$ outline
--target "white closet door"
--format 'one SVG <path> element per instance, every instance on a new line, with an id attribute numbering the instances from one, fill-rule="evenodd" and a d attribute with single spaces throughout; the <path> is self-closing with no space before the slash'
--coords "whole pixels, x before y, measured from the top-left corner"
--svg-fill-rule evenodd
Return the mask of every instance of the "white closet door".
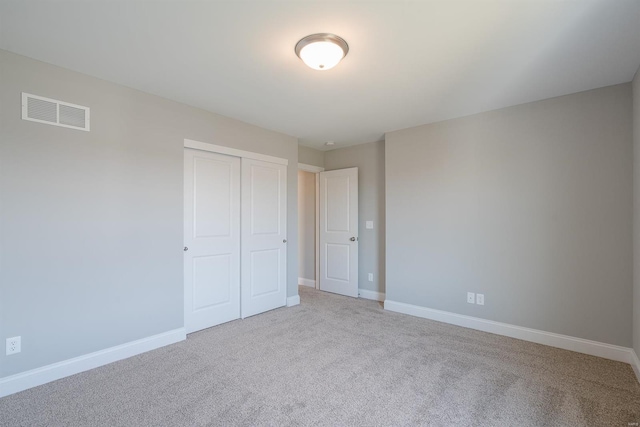
<path id="1" fill-rule="evenodd" d="M 286 233 L 286 166 L 267 162 L 242 158 L 242 280 L 241 291 L 242 307 L 241 314 L 243 318 L 286 305 L 286 258 L 287 254 Z"/>
<path id="2" fill-rule="evenodd" d="M 184 233 L 185 247 L 184 258 L 185 304 L 185 326 L 188 333 L 240 318 L 240 158 L 196 150 L 185 149 L 184 162 L 184 186 L 185 203 L 184 207 L 185 227 Z"/>
<path id="3" fill-rule="evenodd" d="M 326 291 L 353 297 L 358 297 L 358 167 L 320 173 L 320 234 L 320 289 Z"/>

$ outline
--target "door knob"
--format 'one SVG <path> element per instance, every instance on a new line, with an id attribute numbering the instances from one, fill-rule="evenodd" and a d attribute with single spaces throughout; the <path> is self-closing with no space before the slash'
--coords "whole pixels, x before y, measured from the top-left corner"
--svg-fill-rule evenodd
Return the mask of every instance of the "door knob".
<path id="1" fill-rule="evenodd" d="M 285 239 L 283 239 L 283 243 L 287 243 L 287 240 Z"/>
<path id="2" fill-rule="evenodd" d="M 189 249 L 186 245 L 183 250 L 185 251 L 185 252 L 189 250 Z"/>
<path id="3" fill-rule="evenodd" d="M 356 237 L 352 237 L 351 236 L 350 241 L 356 241 Z"/>

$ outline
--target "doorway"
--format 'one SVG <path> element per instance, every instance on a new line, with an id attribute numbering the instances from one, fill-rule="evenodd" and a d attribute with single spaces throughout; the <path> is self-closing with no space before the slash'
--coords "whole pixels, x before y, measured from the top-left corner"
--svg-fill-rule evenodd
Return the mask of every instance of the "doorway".
<path id="1" fill-rule="evenodd" d="M 298 166 L 298 257 L 299 261 L 298 270 L 298 284 L 319 289 L 319 237 L 318 233 L 319 227 L 319 174 L 325 168 L 299 163 Z"/>
<path id="2" fill-rule="evenodd" d="M 298 226 L 299 244 L 298 248 L 299 262 L 299 285 L 309 286 L 321 290 L 357 298 L 358 294 L 358 168 L 349 168 L 325 172 L 321 167 L 299 164 L 298 179 Z"/>

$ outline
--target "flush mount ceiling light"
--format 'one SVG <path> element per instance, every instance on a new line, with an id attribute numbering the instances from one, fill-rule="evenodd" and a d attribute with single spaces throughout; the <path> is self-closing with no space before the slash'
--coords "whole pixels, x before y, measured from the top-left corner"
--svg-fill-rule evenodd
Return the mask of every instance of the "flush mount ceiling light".
<path id="1" fill-rule="evenodd" d="M 296 44 L 295 49 L 296 55 L 308 66 L 316 70 L 327 70 L 332 68 L 336 65 L 347 55 L 349 48 L 345 40 L 336 35 L 328 33 L 319 33 L 307 36 L 302 39 Z"/>

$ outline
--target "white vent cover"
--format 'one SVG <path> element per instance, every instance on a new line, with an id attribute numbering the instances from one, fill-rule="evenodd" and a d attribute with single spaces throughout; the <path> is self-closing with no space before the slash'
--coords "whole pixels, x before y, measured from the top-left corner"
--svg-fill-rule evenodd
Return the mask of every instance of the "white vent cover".
<path id="1" fill-rule="evenodd" d="M 22 92 L 22 119 L 25 120 L 86 131 L 90 131 L 90 108 L 56 100 Z"/>

